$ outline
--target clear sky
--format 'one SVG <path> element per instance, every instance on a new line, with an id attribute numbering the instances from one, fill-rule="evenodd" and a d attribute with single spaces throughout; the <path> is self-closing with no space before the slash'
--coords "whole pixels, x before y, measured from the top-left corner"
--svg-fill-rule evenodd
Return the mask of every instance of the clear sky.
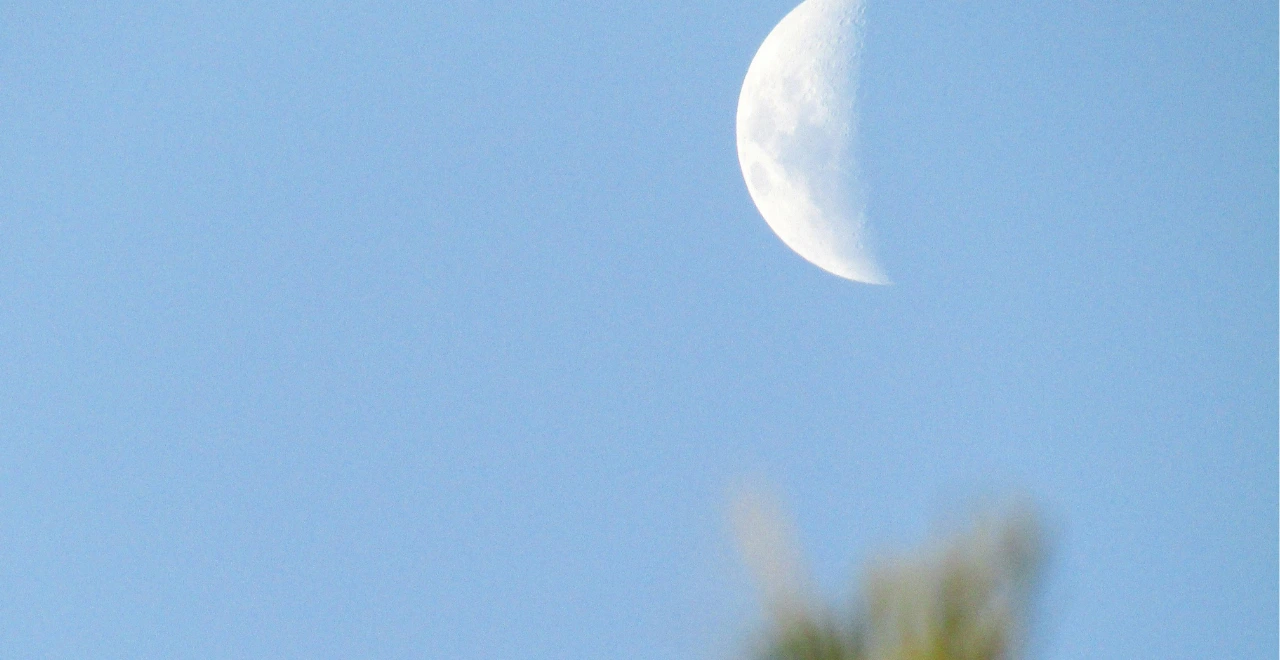
<path id="1" fill-rule="evenodd" d="M 980 497 L 1024 492 L 1041 505 L 1056 539 L 1039 631 L 1039 659 L 1277 657 L 1277 8 L 1271 1 L 1115 3 L 870 1 L 864 54 L 861 161 L 888 288 L 855 284 L 824 273 L 786 249 L 756 213 L 737 166 L 734 120 L 739 87 L 755 50 L 790 2 L 219 2 L 3 2 L 0 16 L 0 656 L 54 658 L 730 658 L 759 613 L 727 532 L 727 495 L 743 478 L 771 482 L 793 512 L 820 586 L 832 598 L 848 594 L 862 562 L 888 549 L 913 546 Z"/>

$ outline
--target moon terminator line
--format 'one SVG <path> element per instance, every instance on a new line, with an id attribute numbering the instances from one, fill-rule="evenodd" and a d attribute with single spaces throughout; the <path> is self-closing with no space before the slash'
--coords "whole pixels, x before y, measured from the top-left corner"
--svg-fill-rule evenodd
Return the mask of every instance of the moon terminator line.
<path id="1" fill-rule="evenodd" d="M 855 149 L 857 133 L 856 96 L 862 42 L 864 7 L 862 0 L 806 0 L 784 17 L 765 39 L 748 68 L 739 99 L 736 124 L 738 157 L 750 196 L 768 224 L 784 243 L 809 262 L 840 277 L 871 284 L 890 283 L 872 249 Z"/>

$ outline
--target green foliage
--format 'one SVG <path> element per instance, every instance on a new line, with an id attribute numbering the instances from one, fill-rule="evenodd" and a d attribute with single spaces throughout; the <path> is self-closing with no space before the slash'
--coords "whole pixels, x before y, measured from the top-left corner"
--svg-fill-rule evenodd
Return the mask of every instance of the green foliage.
<path id="1" fill-rule="evenodd" d="M 853 631 L 830 622 L 819 623 L 809 618 L 796 620 L 778 629 L 775 633 L 762 657 L 768 660 L 860 660 L 867 657 L 858 635 Z"/>
<path id="2" fill-rule="evenodd" d="M 865 581 L 858 611 L 838 617 L 812 605 L 792 609 L 778 618 L 758 655 L 760 660 L 1014 660 L 1021 646 L 1029 600 L 1041 559 L 1040 534 L 1033 518 L 1026 513 L 979 521 L 970 531 L 915 554 L 891 558 L 872 567 Z"/>

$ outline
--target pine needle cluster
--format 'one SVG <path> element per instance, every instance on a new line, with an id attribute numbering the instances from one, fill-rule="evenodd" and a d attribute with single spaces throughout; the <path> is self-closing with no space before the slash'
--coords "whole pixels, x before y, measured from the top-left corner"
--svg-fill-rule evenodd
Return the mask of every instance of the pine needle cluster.
<path id="1" fill-rule="evenodd" d="M 772 627 L 755 656 L 760 660 L 1015 660 L 1023 649 L 1030 600 L 1042 558 L 1041 535 L 1033 515 L 1022 513 L 979 519 L 972 528 L 924 550 L 878 562 L 867 572 L 856 608 L 842 615 L 794 597 L 784 608 L 775 607 Z"/>

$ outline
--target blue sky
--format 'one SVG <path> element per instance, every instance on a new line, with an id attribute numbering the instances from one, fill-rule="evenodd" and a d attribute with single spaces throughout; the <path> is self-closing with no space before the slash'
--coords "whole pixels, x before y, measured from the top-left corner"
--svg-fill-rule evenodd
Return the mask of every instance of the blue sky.
<path id="1" fill-rule="evenodd" d="M 1039 502 L 1055 535 L 1037 658 L 1275 657 L 1277 650 L 1277 13 L 1273 2 L 1133 3 L 1115 7 L 1056 2 L 870 2 L 862 78 L 861 166 L 890 287 L 853 284 L 815 269 L 780 243 L 754 209 L 738 170 L 733 128 L 738 89 L 755 49 L 791 4 L 659 1 L 643 3 L 71 3 L 5 3 L 0 15 L 0 497 L 0 656 L 61 658 L 588 658 L 731 658 L 759 615 L 726 530 L 728 493 L 745 478 L 770 481 L 793 512 L 819 584 L 831 598 L 847 597 L 863 561 L 919 542 L 979 498 L 1021 492 Z"/>

